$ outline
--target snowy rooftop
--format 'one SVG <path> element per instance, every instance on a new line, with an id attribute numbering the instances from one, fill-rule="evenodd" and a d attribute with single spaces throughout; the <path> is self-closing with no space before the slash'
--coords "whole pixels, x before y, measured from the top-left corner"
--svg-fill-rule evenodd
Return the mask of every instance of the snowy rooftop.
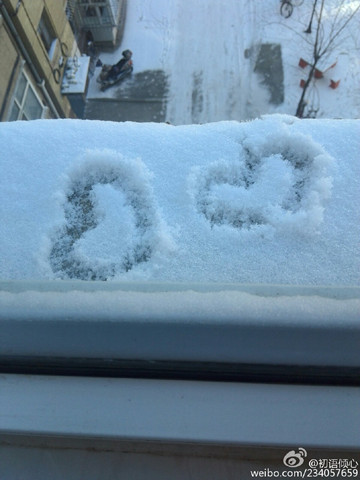
<path id="1" fill-rule="evenodd" d="M 165 124 L 146 124 L 67 120 L 4 123 L 0 125 L 0 140 L 2 145 L 0 186 L 1 204 L 0 245 L 0 278 L 6 280 L 35 279 L 79 279 L 132 281 L 269 283 L 297 285 L 359 285 L 359 249 L 360 225 L 358 208 L 360 188 L 359 143 L 360 120 L 299 120 L 293 117 L 276 115 L 244 123 L 228 122 L 176 127 Z"/>

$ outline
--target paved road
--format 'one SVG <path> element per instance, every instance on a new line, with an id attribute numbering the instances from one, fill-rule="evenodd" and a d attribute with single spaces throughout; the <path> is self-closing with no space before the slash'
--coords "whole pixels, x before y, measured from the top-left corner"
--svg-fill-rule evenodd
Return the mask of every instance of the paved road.
<path id="1" fill-rule="evenodd" d="M 165 122 L 168 92 L 168 79 L 162 70 L 149 70 L 134 74 L 131 78 L 125 79 L 122 84 L 112 87 L 114 97 L 88 98 L 85 109 L 85 119 L 91 119 L 118 121 L 155 122 Z M 253 56 L 254 72 L 258 74 L 260 82 L 268 89 L 270 95 L 269 102 L 278 105 L 284 101 L 284 82 L 280 44 L 267 44 L 257 46 L 253 51 L 248 52 L 249 57 Z M 203 72 L 199 71 L 195 76 L 191 91 L 191 123 L 201 123 L 204 105 Z M 230 89 L 228 95 L 233 94 Z"/>
<path id="2" fill-rule="evenodd" d="M 85 119 L 92 119 L 118 121 L 155 122 L 164 122 L 166 113 L 167 83 L 167 79 L 163 71 L 158 70 L 140 72 L 133 75 L 129 78 L 124 80 L 120 85 L 112 87 L 114 97 L 110 98 L 89 98 L 86 103 L 85 112 Z"/>

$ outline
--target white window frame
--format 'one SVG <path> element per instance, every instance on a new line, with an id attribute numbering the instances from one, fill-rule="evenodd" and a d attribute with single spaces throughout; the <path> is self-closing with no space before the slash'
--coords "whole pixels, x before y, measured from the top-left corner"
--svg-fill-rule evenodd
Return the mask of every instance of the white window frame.
<path id="1" fill-rule="evenodd" d="M 0 311 L 0 359 L 2 376 L 0 380 L 0 434 L 31 436 L 52 435 L 64 438 L 96 438 L 122 441 L 180 443 L 267 447 L 285 446 L 290 450 L 296 446 L 321 448 L 356 449 L 360 448 L 358 406 L 360 401 L 359 372 L 360 364 L 359 351 L 360 327 L 356 313 L 345 305 L 360 297 L 360 288 L 282 286 L 272 285 L 131 283 L 71 281 L 0 281 L 0 292 L 5 300 Z M 240 307 L 234 315 L 225 307 L 229 295 L 252 295 L 256 319 L 249 319 Z M 288 319 L 288 311 L 277 310 L 273 319 L 268 314 L 268 303 L 299 298 L 306 308 L 294 309 L 294 319 Z M 120 297 L 120 309 L 106 311 L 100 299 L 97 310 L 89 306 L 89 298 L 105 292 L 111 303 Z M 217 298 L 218 308 L 208 310 L 203 321 L 195 316 L 205 299 L 194 300 L 194 294 L 199 297 L 210 294 Z M 335 313 L 316 326 L 312 318 L 323 314 L 329 300 Z M 182 294 L 183 304 L 173 308 L 168 296 Z M 260 363 L 260 370 L 254 375 L 241 369 Z M 137 297 L 132 310 L 123 303 L 129 295 Z M 331 378 L 334 368 L 343 372 L 334 384 Z M 281 378 L 281 365 L 289 367 L 288 378 Z M 266 367 L 275 366 L 274 374 L 267 376 Z M 147 301 L 156 306 L 156 312 L 145 307 Z M 331 381 L 322 382 L 324 368 Z M 208 378 L 206 367 L 217 367 Z M 177 367 L 185 368 L 185 375 L 178 376 Z M 190 305 L 193 311 L 184 309 L 182 305 Z M 7 305 L 6 294 L 13 298 Z M 57 404 L 55 416 L 51 406 Z M 227 370 L 230 364 L 236 370 Z"/>
<path id="2" fill-rule="evenodd" d="M 31 81 L 28 76 L 23 69 L 22 69 L 18 77 L 11 104 L 8 115 L 8 122 L 10 119 L 14 104 L 19 108 L 18 116 L 16 120 L 35 120 L 32 118 L 27 118 L 24 110 L 29 89 L 31 89 L 42 110 L 41 116 L 35 119 L 44 118 L 44 116 L 46 111 L 46 107 L 44 107 L 43 103 L 40 98 L 35 89 L 32 85 Z M 26 81 L 26 84 L 22 98 L 20 100 L 16 97 L 16 93 L 19 85 L 20 80 L 23 75 Z M 25 119 L 21 118 L 25 115 Z M 15 119 L 12 120 L 15 121 Z"/>
<path id="3" fill-rule="evenodd" d="M 45 436 L 78 439 L 91 438 L 118 441 L 190 444 L 194 447 L 200 444 L 241 447 L 247 446 L 272 448 L 282 445 L 288 449 L 296 447 L 331 449 L 359 449 L 359 422 L 354 418 L 360 402 L 360 388 L 332 387 L 216 382 L 203 382 L 147 379 L 101 378 L 12 375 L 5 375 L 0 377 L 0 407 L 2 414 L 0 420 L 0 435 L 40 437 Z"/>

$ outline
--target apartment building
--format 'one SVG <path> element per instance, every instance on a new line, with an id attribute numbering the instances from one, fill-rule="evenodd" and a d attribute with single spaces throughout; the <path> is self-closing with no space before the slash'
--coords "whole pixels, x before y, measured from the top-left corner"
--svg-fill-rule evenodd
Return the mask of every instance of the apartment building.
<path id="1" fill-rule="evenodd" d="M 77 59 L 80 54 L 74 34 L 67 15 L 67 0 L 0 0 L 0 121 L 29 120 L 41 118 L 75 118 L 76 116 L 69 97 L 62 87 L 64 76 L 69 60 Z"/>

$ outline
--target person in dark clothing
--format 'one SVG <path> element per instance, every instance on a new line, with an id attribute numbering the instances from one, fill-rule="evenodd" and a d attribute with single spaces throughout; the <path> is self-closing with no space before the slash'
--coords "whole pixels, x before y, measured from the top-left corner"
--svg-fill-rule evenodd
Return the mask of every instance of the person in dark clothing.
<path id="1" fill-rule="evenodd" d="M 114 65 L 113 65 L 108 73 L 108 78 L 111 79 L 115 79 L 121 71 L 127 62 L 131 59 L 133 53 L 129 50 L 124 50 L 122 53 L 122 58 Z"/>

